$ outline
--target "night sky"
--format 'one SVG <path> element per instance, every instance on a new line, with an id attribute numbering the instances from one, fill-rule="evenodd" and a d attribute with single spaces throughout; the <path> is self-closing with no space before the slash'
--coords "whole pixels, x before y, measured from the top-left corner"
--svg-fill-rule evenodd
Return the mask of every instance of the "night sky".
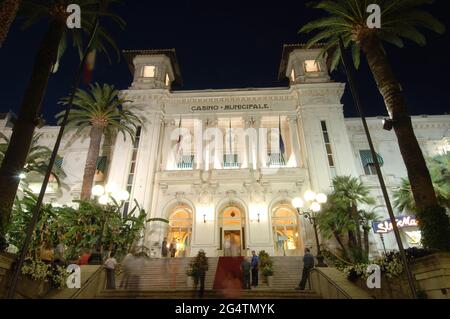
<path id="1" fill-rule="evenodd" d="M 174 87 L 174 90 L 189 90 L 264 87 L 288 87 L 288 81 L 279 82 L 277 78 L 283 43 L 303 43 L 308 39 L 298 33 L 299 28 L 310 20 L 318 17 L 322 12 L 304 7 L 307 1 L 268 1 L 240 0 L 214 1 L 196 0 L 170 1 L 126 0 L 124 5 L 114 8 L 127 22 L 126 29 L 113 28 L 112 32 L 121 49 L 151 49 L 176 48 L 184 83 L 184 87 Z M 387 45 L 387 50 L 394 69 L 400 80 L 406 93 L 410 113 L 414 115 L 429 114 L 443 114 L 449 112 L 450 30 L 447 22 L 450 11 L 449 1 L 441 0 L 428 9 L 448 27 L 448 32 L 443 36 L 427 33 L 428 45 L 422 48 L 410 43 L 402 50 Z M 22 31 L 20 21 L 16 21 L 3 48 L 0 49 L 0 112 L 11 110 L 17 112 L 30 75 L 36 52 L 47 26 L 44 22 Z M 49 123 L 54 123 L 54 115 L 62 108 L 56 103 L 60 98 L 67 95 L 78 63 L 78 55 L 72 49 L 63 59 L 59 72 L 51 78 L 43 106 L 43 113 Z M 111 83 L 122 90 L 131 84 L 132 78 L 124 59 L 109 64 L 104 56 L 99 57 L 94 74 L 94 81 Z M 358 72 L 358 81 L 364 100 L 367 115 L 385 115 L 386 111 L 365 61 Z M 346 117 L 356 115 L 348 89 L 344 98 Z M 332 74 L 334 81 L 346 81 L 341 70 Z"/>

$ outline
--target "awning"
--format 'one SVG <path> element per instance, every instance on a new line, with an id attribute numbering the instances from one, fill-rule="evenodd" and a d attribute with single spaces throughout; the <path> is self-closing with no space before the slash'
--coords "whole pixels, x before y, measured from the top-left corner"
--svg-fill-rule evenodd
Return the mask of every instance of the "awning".
<path id="1" fill-rule="evenodd" d="M 105 173 L 106 172 L 107 162 L 107 156 L 101 156 L 97 158 L 96 169 L 99 172 Z"/>
<path id="2" fill-rule="evenodd" d="M 368 165 L 375 164 L 372 154 L 370 150 L 361 150 L 360 153 L 361 159 L 364 167 L 366 167 Z M 383 166 L 384 164 L 384 160 L 377 152 L 378 163 L 379 161 L 380 166 Z"/>
<path id="3" fill-rule="evenodd" d="M 54 166 L 59 169 L 62 169 L 62 166 L 64 158 L 62 157 L 57 157 L 55 161 L 55 162 Z"/>

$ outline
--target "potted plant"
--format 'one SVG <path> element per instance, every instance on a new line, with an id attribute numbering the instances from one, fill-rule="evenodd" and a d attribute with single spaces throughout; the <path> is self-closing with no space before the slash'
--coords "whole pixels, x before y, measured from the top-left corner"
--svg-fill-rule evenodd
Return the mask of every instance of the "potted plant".
<path id="1" fill-rule="evenodd" d="M 187 271 L 186 269 L 187 280 L 187 284 L 188 288 L 193 288 L 194 286 L 194 278 L 196 274 L 196 270 L 195 263 L 193 260 L 189 265 Z"/>
<path id="2" fill-rule="evenodd" d="M 266 264 L 262 269 L 263 275 L 265 276 L 267 284 L 271 289 L 273 285 L 273 268 L 272 264 Z"/>
<path id="3" fill-rule="evenodd" d="M 273 273 L 274 275 L 273 267 L 273 263 L 268 253 L 263 250 L 259 252 L 260 268 L 261 269 L 264 276 L 265 280 L 269 287 L 272 287 L 273 283 Z"/>

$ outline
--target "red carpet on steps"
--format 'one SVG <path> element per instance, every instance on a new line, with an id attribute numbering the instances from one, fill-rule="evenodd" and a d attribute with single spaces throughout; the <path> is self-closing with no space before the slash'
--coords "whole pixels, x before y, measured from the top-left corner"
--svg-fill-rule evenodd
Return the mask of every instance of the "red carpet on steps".
<path id="1" fill-rule="evenodd" d="M 241 289 L 242 285 L 240 266 L 244 258 L 242 257 L 219 257 L 219 259 L 215 277 L 213 289 L 217 290 L 230 289 Z"/>

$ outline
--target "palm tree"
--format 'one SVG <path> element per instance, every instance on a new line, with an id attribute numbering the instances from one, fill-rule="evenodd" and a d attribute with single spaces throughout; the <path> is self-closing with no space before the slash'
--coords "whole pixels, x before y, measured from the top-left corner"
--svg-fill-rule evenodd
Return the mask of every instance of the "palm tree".
<path id="1" fill-rule="evenodd" d="M 368 188 L 359 180 L 350 176 L 338 176 L 333 179 L 334 194 L 337 200 L 341 202 L 344 206 L 348 208 L 351 216 L 357 226 L 355 227 L 356 235 L 355 239 L 351 238 L 351 243 L 353 246 L 361 248 L 362 247 L 361 230 L 359 226 L 361 223 L 358 207 L 359 204 L 365 204 L 370 205 L 375 203 L 374 199 L 370 196 L 370 192 Z"/>
<path id="2" fill-rule="evenodd" d="M 393 126 L 411 183 L 411 188 L 417 208 L 425 215 L 430 211 L 441 211 L 426 164 L 425 160 L 413 130 L 411 119 L 407 111 L 405 99 L 401 86 L 392 69 L 385 50 L 383 46 L 383 42 L 391 43 L 401 48 L 404 44 L 403 38 L 424 46 L 427 40 L 418 28 L 428 29 L 440 34 L 445 33 L 445 26 L 421 8 L 422 5 L 433 3 L 433 0 L 373 0 L 369 1 L 341 0 L 330 1 L 325 0 L 314 3 L 313 7 L 327 12 L 327 17 L 308 23 L 301 28 L 300 32 L 308 33 L 314 31 L 318 33 L 308 41 L 307 47 L 320 43 L 325 43 L 322 53 L 330 52 L 331 70 L 335 69 L 340 60 L 339 39 L 342 38 L 346 48 L 350 47 L 355 65 L 359 66 L 361 49 L 365 55 L 379 90 L 384 99 L 387 110 L 393 122 Z M 367 8 L 369 4 L 377 4 L 381 7 L 382 27 L 378 29 L 372 29 L 367 26 L 368 13 Z M 438 233 L 437 238 L 450 237 L 444 228 L 433 230 Z M 426 224 L 429 219 L 424 216 L 421 225 Z M 432 247 L 437 248 L 438 243 L 431 242 Z"/>
<path id="3" fill-rule="evenodd" d="M 359 210 L 358 206 L 362 204 L 371 205 L 375 203 L 374 199 L 370 195 L 369 189 L 359 180 L 350 176 L 336 176 L 332 182 L 334 190 L 330 195 L 328 203 L 319 217 L 318 221 L 321 231 L 326 235 L 332 234 L 342 248 L 345 257 L 349 258 L 353 261 L 357 261 L 366 260 L 368 255 L 368 233 L 366 227 L 371 215 L 365 214 L 363 210 Z M 348 247 L 344 247 L 342 237 L 345 233 L 348 238 Z M 364 233 L 360 232 L 362 227 Z"/>
<path id="4" fill-rule="evenodd" d="M 0 6 L 0 49 L 6 39 L 6 38 L 12 24 L 16 16 L 20 6 L 21 0 L 3 0 Z"/>
<path id="5" fill-rule="evenodd" d="M 39 141 L 43 134 L 34 134 L 31 145 L 29 153 L 27 157 L 26 163 L 22 172 L 26 176 L 28 177 L 30 173 L 37 174 L 43 178 L 46 172 L 48 164 L 47 164 L 51 155 L 52 151 L 51 149 L 45 146 L 39 145 Z M 55 165 L 52 169 L 52 177 L 58 184 L 60 187 L 62 184 L 61 179 L 67 176 L 64 171 L 61 167 Z M 2 133 L 0 133 L 0 163 L 2 162 L 7 148 L 10 142 L 8 137 Z M 62 161 L 62 157 L 58 156 L 56 161 Z"/>
<path id="6" fill-rule="evenodd" d="M 83 35 L 91 29 L 97 16 L 106 16 L 123 27 L 125 23 L 121 18 L 107 10 L 108 5 L 118 1 L 114 0 L 42 0 L 38 1 L 24 0 L 19 15 L 26 19 L 24 26 L 28 27 L 40 20 L 48 20 L 48 28 L 36 56 L 32 72 L 13 131 L 10 142 L 0 169 L 0 248 L 5 245 L 4 237 L 6 226 L 9 220 L 12 207 L 19 184 L 18 174 L 24 167 L 36 126 L 39 122 L 42 101 L 44 97 L 51 72 L 55 70 L 58 62 L 68 45 L 68 36 L 72 37 L 74 46 L 78 49 L 80 56 L 84 49 Z M 68 16 L 66 9 L 69 4 L 78 4 L 82 10 L 81 29 L 68 29 L 65 24 Z M 105 43 L 109 44 L 118 51 L 111 37 L 104 28 L 100 27 L 92 47 L 103 53 L 107 51 Z"/>
<path id="7" fill-rule="evenodd" d="M 428 166 L 433 183 L 439 205 L 446 208 L 450 211 L 450 157 L 446 155 L 440 155 L 427 160 Z M 394 193 L 394 205 L 399 211 L 412 212 L 417 212 L 418 210 L 411 192 L 411 185 L 408 179 L 402 179 L 402 183 Z"/>
<path id="8" fill-rule="evenodd" d="M 84 129 L 90 129 L 90 141 L 88 153 L 85 165 L 81 195 L 81 200 L 86 200 L 90 198 L 96 169 L 96 164 L 100 151 L 101 143 L 103 135 L 111 136 L 115 133 L 119 132 L 123 134 L 125 139 L 128 134 L 134 140 L 137 128 L 142 124 L 141 119 L 132 112 L 122 107 L 122 103 L 129 102 L 118 97 L 119 91 L 111 85 L 105 84 L 102 86 L 97 83 L 90 86 L 90 91 L 78 90 L 73 103 L 77 108 L 70 112 L 68 128 L 76 129 L 76 134 L 80 134 Z M 64 111 L 56 115 L 60 122 L 64 116 Z M 66 105 L 69 98 L 64 98 L 61 103 Z"/>

